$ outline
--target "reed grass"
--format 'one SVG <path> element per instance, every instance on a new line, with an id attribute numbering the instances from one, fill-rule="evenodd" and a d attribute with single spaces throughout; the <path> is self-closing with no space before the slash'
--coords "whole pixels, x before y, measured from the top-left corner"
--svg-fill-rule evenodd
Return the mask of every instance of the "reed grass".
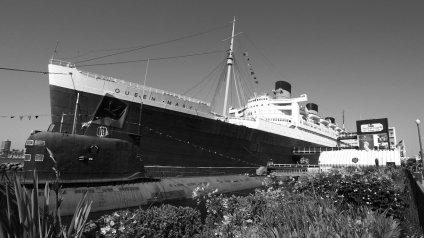
<path id="1" fill-rule="evenodd" d="M 63 226 L 60 216 L 60 207 L 62 203 L 62 199 L 63 191 L 59 182 L 59 173 L 56 173 L 57 176 L 52 185 L 46 182 L 43 190 L 39 190 L 39 182 L 37 173 L 34 169 L 33 180 L 33 185 L 30 190 L 21 184 L 19 177 L 14 174 L 3 177 L 0 183 L 0 237 L 9 238 L 39 238 L 60 237 L 64 238 L 73 237 L 77 238 L 82 237 L 84 227 L 91 209 L 91 203 L 87 199 L 87 193 L 83 194 L 74 212 L 72 220 L 69 227 Z M 51 193 L 54 193 L 55 202 L 52 205 Z M 55 161 L 52 153 L 50 153 L 51 158 Z"/>

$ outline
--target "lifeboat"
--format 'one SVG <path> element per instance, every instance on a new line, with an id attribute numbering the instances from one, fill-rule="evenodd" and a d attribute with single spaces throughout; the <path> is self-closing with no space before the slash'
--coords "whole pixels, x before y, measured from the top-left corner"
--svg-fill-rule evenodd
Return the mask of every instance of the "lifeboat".
<path id="1" fill-rule="evenodd" d="M 328 125 L 330 122 L 329 121 L 322 118 L 320 119 L 320 123 L 324 125 L 324 126 L 328 126 Z"/>

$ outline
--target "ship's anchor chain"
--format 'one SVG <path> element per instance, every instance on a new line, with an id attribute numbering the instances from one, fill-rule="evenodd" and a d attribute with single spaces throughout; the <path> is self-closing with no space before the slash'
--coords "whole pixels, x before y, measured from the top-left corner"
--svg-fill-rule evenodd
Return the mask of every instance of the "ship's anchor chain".
<path id="1" fill-rule="evenodd" d="M 183 140 L 181 139 L 160 131 L 154 129 L 147 126 L 145 126 L 147 130 L 148 130 L 162 136 L 164 136 L 170 139 L 172 139 L 179 142 L 184 143 L 193 147 L 199 150 L 211 153 L 220 157 L 230 159 L 234 161 L 242 162 L 248 164 L 252 166 L 260 166 L 259 164 L 253 163 L 236 158 L 231 156 L 216 152 L 209 148 L 198 145 L 193 143 L 189 141 Z"/>

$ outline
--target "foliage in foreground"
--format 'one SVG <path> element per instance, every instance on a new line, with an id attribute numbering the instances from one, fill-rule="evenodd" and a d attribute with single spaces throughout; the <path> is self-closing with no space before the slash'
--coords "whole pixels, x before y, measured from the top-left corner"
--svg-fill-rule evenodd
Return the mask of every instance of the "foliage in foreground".
<path id="1" fill-rule="evenodd" d="M 64 237 L 62 238 L 73 237 L 77 238 L 82 236 L 87 219 L 91 209 L 91 204 L 87 200 L 87 192 L 81 198 L 75 209 L 73 217 L 69 227 L 63 225 L 61 219 L 60 207 L 62 203 L 63 190 L 59 181 L 60 175 L 52 152 L 47 147 L 50 157 L 54 163 L 53 169 L 56 175 L 56 180 L 52 183 L 52 190 L 48 182 L 45 183 L 43 192 L 39 190 L 39 183 L 37 173 L 34 169 L 32 189 L 28 189 L 22 186 L 18 177 L 13 173 L 7 174 L 3 174 L 0 180 L 0 237 L 19 238 Z M 55 203 L 51 204 L 50 193 L 54 192 Z"/>
<path id="2" fill-rule="evenodd" d="M 255 194 L 244 197 L 229 197 L 217 196 L 206 201 L 208 208 L 207 226 L 201 237 L 250 237 L 398 237 L 400 233 L 399 222 L 383 213 L 375 212 L 366 207 L 356 207 L 352 206 L 345 210 L 338 209 L 330 200 L 318 198 L 302 194 L 289 193 L 279 189 L 258 190 Z"/>
<path id="3" fill-rule="evenodd" d="M 404 191 L 404 176 L 400 174 L 400 170 L 392 168 L 381 168 L 372 167 L 363 169 L 355 167 L 349 167 L 332 171 L 326 174 L 321 174 L 315 177 L 296 180 L 293 180 L 284 187 L 294 193 L 304 193 L 313 196 L 321 197 L 330 199 L 336 205 L 343 210 L 349 205 L 358 206 L 365 206 L 373 210 L 382 212 L 386 211 L 388 215 L 401 220 L 405 220 L 404 213 L 404 209 L 408 206 Z M 275 186 L 275 182 L 272 182 Z"/>
<path id="4" fill-rule="evenodd" d="M 34 172 L 33 189 L 27 189 L 21 185 L 18 177 L 13 175 L 11 179 L 4 179 L 0 184 L 0 201 L 2 201 L 0 207 L 0 237 L 32 238 L 43 237 L 81 237 L 91 206 L 87 201 L 86 193 L 79 202 L 75 210 L 70 226 L 67 228 L 63 226 L 60 217 L 60 212 L 61 194 L 57 193 L 57 204 L 50 204 L 50 187 L 47 182 L 42 193 L 38 187 L 38 180 L 36 172 Z"/>
<path id="5" fill-rule="evenodd" d="M 309 180 L 315 183 L 304 181 L 289 182 L 285 184 L 275 180 L 268 181 L 267 188 L 246 196 L 232 196 L 218 195 L 216 190 L 207 186 L 198 188 L 193 192 L 194 198 L 198 203 L 198 208 L 191 208 L 175 207 L 168 205 L 142 210 L 117 212 L 111 215 L 104 216 L 96 222 L 92 222 L 85 233 L 86 237 L 205 237 L 348 237 L 401 237 L 400 219 L 394 218 L 395 213 L 389 209 L 391 206 L 376 209 L 377 204 L 368 204 L 362 200 L 359 203 L 348 199 L 334 199 L 337 193 L 330 189 L 325 193 L 320 194 L 326 190 L 316 185 L 329 181 L 324 176 Z M 363 177 L 358 179 L 373 184 L 375 179 L 400 194 L 403 187 L 403 183 L 384 183 L 391 179 L 396 179 L 402 176 L 395 171 L 372 170 L 368 171 L 361 171 Z M 352 171 L 340 171 L 326 176 L 338 176 L 342 184 L 344 177 L 349 181 Z M 206 218 L 201 222 L 198 209 L 204 207 L 206 211 Z M 402 207 L 406 207 L 401 201 L 405 201 L 399 197 L 399 203 Z M 300 190 L 309 186 L 313 186 L 308 189 Z M 378 195 L 375 199 L 380 199 Z"/>
<path id="6" fill-rule="evenodd" d="M 140 209 L 133 211 L 128 210 L 115 212 L 111 215 L 107 215 L 103 216 L 95 222 L 90 223 L 85 233 L 85 237 L 150 237 L 154 238 L 169 237 L 191 237 L 201 232 L 202 225 L 199 211 L 189 207 L 177 207 L 169 205 L 163 205 L 159 207 L 152 207 L 146 210 Z"/>

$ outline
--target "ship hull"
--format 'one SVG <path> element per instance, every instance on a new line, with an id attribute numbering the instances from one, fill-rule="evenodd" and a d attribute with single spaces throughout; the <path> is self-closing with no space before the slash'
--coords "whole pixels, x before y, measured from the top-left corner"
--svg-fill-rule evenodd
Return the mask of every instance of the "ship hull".
<path id="1" fill-rule="evenodd" d="M 197 172 L 214 174 L 218 173 L 225 174 L 232 173 L 253 172 L 257 168 L 266 164 L 271 161 L 275 163 L 296 163 L 298 158 L 292 153 L 294 147 L 303 147 L 320 146 L 313 143 L 255 129 L 228 123 L 220 120 L 193 115 L 161 107 L 154 106 L 137 102 L 125 101 L 129 109 L 125 124 L 122 130 L 110 130 L 110 136 L 116 138 L 124 138 L 126 133 L 141 135 L 138 142 L 140 149 L 139 153 L 148 173 L 152 176 L 161 176 L 196 175 Z M 71 132 L 73 124 L 73 113 L 76 105 L 77 95 L 79 94 L 78 112 L 76 123 L 76 134 L 95 135 L 97 125 L 90 125 L 84 132 L 81 126 L 84 122 L 89 121 L 96 110 L 104 95 L 97 94 L 50 85 L 52 121 L 55 126 L 52 131 Z"/>

